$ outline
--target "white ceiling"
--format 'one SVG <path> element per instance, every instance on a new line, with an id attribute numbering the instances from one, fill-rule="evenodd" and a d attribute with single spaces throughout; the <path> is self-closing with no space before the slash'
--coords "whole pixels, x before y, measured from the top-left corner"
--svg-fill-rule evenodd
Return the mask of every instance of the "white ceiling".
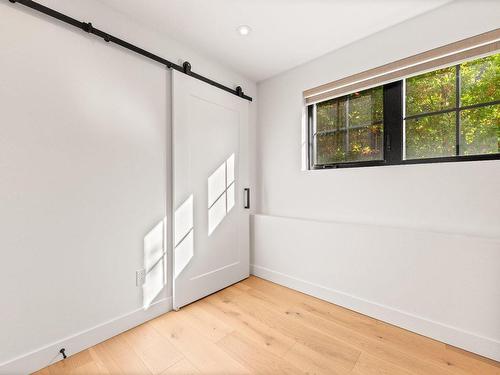
<path id="1" fill-rule="evenodd" d="M 325 54 L 381 30 L 438 7 L 451 0 L 140 0 L 101 0 L 101 2 L 127 15 L 136 21 L 150 26 L 176 40 L 189 46 L 255 81 L 260 81 Z M 242 24 L 251 26 L 253 32 L 247 37 L 239 36 L 235 29 Z"/>

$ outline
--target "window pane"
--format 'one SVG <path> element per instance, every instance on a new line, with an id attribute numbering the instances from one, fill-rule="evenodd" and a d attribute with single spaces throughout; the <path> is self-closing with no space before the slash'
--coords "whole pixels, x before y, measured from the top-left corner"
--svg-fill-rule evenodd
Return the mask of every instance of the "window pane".
<path id="1" fill-rule="evenodd" d="M 406 79 L 406 117 L 417 114 L 438 111 L 455 107 L 456 101 L 456 94 L 455 90 L 456 84 L 456 67 L 450 67 L 414 77 Z"/>
<path id="2" fill-rule="evenodd" d="M 383 126 L 381 125 L 375 125 L 362 127 L 355 129 L 350 129 L 349 134 L 349 152 L 347 155 L 347 161 L 383 160 Z"/>
<path id="3" fill-rule="evenodd" d="M 409 119 L 405 121 L 406 158 L 407 159 L 413 159 L 452 156 L 456 155 L 456 123 L 455 112 L 428 116 L 415 119 Z"/>
<path id="4" fill-rule="evenodd" d="M 321 103 L 316 105 L 315 164 L 326 164 L 383 159 L 383 87 L 378 87 Z"/>
<path id="5" fill-rule="evenodd" d="M 328 164 L 343 161 L 345 161 L 346 151 L 346 140 L 345 131 L 340 131 L 322 135 L 316 135 L 316 164 Z"/>
<path id="6" fill-rule="evenodd" d="M 466 106 L 481 103 L 485 103 L 500 100 L 500 90 L 498 89 L 500 85 L 500 54 L 490 56 L 465 63 L 460 65 L 461 87 L 461 105 Z"/>
<path id="7" fill-rule="evenodd" d="M 370 125 L 378 122 L 382 122 L 383 118 L 383 90 L 381 86 L 376 88 L 367 90 L 349 95 L 349 127 L 364 125 Z"/>
<path id="8" fill-rule="evenodd" d="M 500 105 L 496 105 L 461 111 L 461 136 L 460 155 L 466 155 L 491 154 L 500 152 Z"/>
<path id="9" fill-rule="evenodd" d="M 331 100 L 317 104 L 316 121 L 316 131 L 318 132 L 330 130 L 337 130 L 345 127 L 346 117 L 346 105 L 347 97 L 340 98 Z"/>

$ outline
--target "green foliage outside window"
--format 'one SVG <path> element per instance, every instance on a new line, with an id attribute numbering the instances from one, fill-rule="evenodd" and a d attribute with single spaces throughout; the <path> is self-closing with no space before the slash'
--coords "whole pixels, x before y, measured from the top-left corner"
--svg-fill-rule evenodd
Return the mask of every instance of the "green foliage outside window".
<path id="1" fill-rule="evenodd" d="M 422 158 L 443 157 L 454 156 L 456 147 L 456 127 L 455 112 L 440 114 L 411 119 L 406 120 L 406 159 Z"/>
<path id="2" fill-rule="evenodd" d="M 317 104 L 316 119 L 316 164 L 322 164 L 383 159 L 383 91 L 382 86 L 331 100 Z"/>
<path id="3" fill-rule="evenodd" d="M 450 67 L 407 79 L 406 82 L 406 115 L 408 116 L 454 108 L 456 104 L 455 92 L 456 80 L 455 67 Z"/>
<path id="4" fill-rule="evenodd" d="M 460 111 L 461 121 L 460 125 L 461 133 L 461 140 L 460 155 L 487 154 L 496 153 L 500 152 L 500 105 L 496 104 L 475 109 Z M 461 82 L 461 106 L 473 105 L 481 103 L 489 103 L 500 100 L 500 53 L 492 56 L 480 59 L 462 64 L 460 68 Z"/>
<path id="5" fill-rule="evenodd" d="M 406 80 L 406 116 L 411 118 L 405 120 L 406 159 L 452 156 L 457 155 L 457 128 L 459 137 L 458 142 L 458 150 L 460 155 L 494 154 L 500 152 L 500 105 L 493 102 L 500 100 L 500 93 L 498 89 L 500 82 L 500 53 L 469 62 L 410 78 Z M 447 110 L 446 113 L 425 115 L 426 113 Z M 478 108 L 467 109 L 467 107 L 482 105 Z M 456 87 L 459 83 L 459 93 L 458 98 Z M 457 71 L 460 76 L 457 83 Z"/>
<path id="6" fill-rule="evenodd" d="M 500 82 L 500 54 L 496 54 L 491 56 L 465 63 L 460 65 L 461 91 L 461 106 L 465 106 L 496 101 L 500 100 L 500 92 L 499 88 Z"/>

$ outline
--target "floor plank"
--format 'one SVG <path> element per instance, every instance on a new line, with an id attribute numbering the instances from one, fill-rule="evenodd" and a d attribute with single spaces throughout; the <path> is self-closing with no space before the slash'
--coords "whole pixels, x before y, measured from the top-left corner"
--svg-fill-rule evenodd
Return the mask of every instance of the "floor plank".
<path id="1" fill-rule="evenodd" d="M 179 314 L 190 326 L 194 328 L 212 342 L 217 342 L 224 337 L 234 331 L 234 329 L 226 319 L 222 319 L 212 314 L 203 307 L 202 301 L 199 303 L 191 304 L 180 311 Z"/>
<path id="2" fill-rule="evenodd" d="M 73 374 L 78 375 L 109 375 L 122 374 L 146 375 L 285 374 L 350 375 L 452 375 L 500 375 L 500 363 L 450 346 L 363 315 L 255 277 L 251 277 L 175 312 L 170 312 L 39 371 L 35 375 Z"/>
<path id="3" fill-rule="evenodd" d="M 304 374 L 304 372 L 300 370 L 281 357 L 277 356 L 255 344 L 254 342 L 238 332 L 234 332 L 219 341 L 218 345 L 240 362 L 246 367 L 250 369 L 252 373 L 266 375 L 273 375 L 288 374 L 295 375 Z"/>
<path id="4" fill-rule="evenodd" d="M 58 362 L 48 368 L 50 375 L 54 375 L 73 374 L 77 372 L 79 368 L 92 364 L 93 360 L 90 354 L 89 350 L 85 350 L 68 357 L 67 360 Z"/>
<path id="5" fill-rule="evenodd" d="M 238 332 L 253 340 L 257 344 L 276 355 L 282 356 L 295 344 L 295 340 L 283 334 L 279 331 L 268 326 L 252 316 L 239 309 L 235 306 L 230 304 L 224 303 L 219 299 L 215 297 L 211 297 L 199 302 L 200 304 L 207 312 L 224 320 L 229 324 Z"/>
<path id="6" fill-rule="evenodd" d="M 113 370 L 108 369 L 108 372 L 113 373 L 117 372 L 121 374 L 131 373 L 132 374 L 140 374 L 151 375 L 152 373 L 141 358 L 127 342 L 123 334 L 121 334 L 97 345 L 98 349 L 98 353 L 104 353 L 107 358 L 111 359 Z M 100 356 L 103 354 L 97 354 Z"/>
<path id="7" fill-rule="evenodd" d="M 191 326 L 189 322 L 182 317 L 182 310 L 181 313 L 173 313 L 167 314 L 152 321 L 152 323 L 159 333 L 169 340 L 201 373 L 216 374 L 248 374 L 251 372 L 214 343 L 207 338 L 195 328 Z"/>
<path id="8" fill-rule="evenodd" d="M 331 358 L 330 356 L 326 356 L 310 347 L 297 342 L 283 357 L 286 360 L 303 371 L 308 374 L 325 375 L 343 375 L 352 374 L 349 369 L 339 365 L 335 358 Z"/>
<path id="9" fill-rule="evenodd" d="M 135 329 L 125 332 L 123 336 L 130 347 L 132 347 L 153 375 L 159 374 L 171 366 L 184 358 L 183 356 L 170 342 L 154 329 L 153 325 L 148 323 L 140 326 Z"/>
<path id="10" fill-rule="evenodd" d="M 352 375 L 412 375 L 409 371 L 373 356 L 366 353 L 362 353 L 357 362 L 352 372 Z"/>
<path id="11" fill-rule="evenodd" d="M 200 373 L 187 359 L 183 359 L 172 366 L 168 368 L 168 369 L 161 373 L 161 375 L 193 375 L 200 374 Z"/>

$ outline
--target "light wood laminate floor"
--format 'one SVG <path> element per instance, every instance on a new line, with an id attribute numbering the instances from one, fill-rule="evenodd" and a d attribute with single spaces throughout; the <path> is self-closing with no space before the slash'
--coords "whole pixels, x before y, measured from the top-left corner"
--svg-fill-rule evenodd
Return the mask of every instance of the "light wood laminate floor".
<path id="1" fill-rule="evenodd" d="M 155 319 L 37 372 L 36 375 L 77 374 L 160 374 L 164 375 L 199 374 L 348 374 L 352 375 L 395 374 L 449 375 L 454 374 L 500 374 L 500 363 L 478 356 L 303 294 L 255 277 L 250 278 L 175 312 L 170 312 Z"/>

